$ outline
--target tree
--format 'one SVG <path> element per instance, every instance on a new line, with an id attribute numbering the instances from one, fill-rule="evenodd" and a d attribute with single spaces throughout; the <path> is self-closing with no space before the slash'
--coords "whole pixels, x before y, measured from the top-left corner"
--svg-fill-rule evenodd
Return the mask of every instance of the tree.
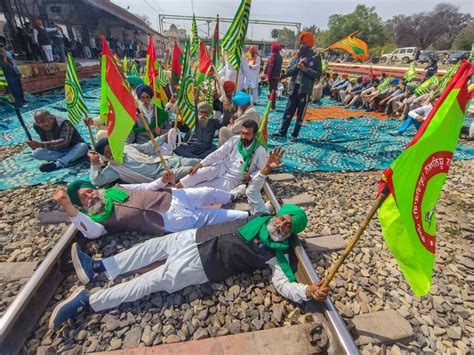
<path id="1" fill-rule="evenodd" d="M 271 33 L 271 37 L 272 39 L 276 39 L 278 38 L 278 34 L 279 30 L 277 29 L 272 29 Z"/>
<path id="2" fill-rule="evenodd" d="M 442 3 L 435 6 L 431 12 L 414 14 L 410 16 L 398 15 L 387 21 L 387 26 L 395 42 L 400 46 L 416 46 L 425 49 L 433 45 L 435 48 L 446 49 L 441 47 L 447 46 L 452 43 L 455 37 L 471 20 L 471 15 L 459 13 L 458 7 L 450 4 Z"/>
<path id="3" fill-rule="evenodd" d="M 284 27 L 281 29 L 273 29 L 271 32 L 271 36 L 273 39 L 277 39 L 278 42 L 282 45 L 290 46 L 293 47 L 296 41 L 296 37 L 295 32 L 290 29 Z"/>
<path id="4" fill-rule="evenodd" d="M 374 7 L 368 7 L 364 5 L 357 5 L 353 12 L 345 15 L 335 14 L 329 16 L 328 29 L 325 33 L 321 33 L 320 39 L 320 43 L 325 46 L 328 46 L 338 41 L 344 37 L 356 31 L 360 31 L 358 37 L 365 41 L 369 46 L 380 46 L 384 44 L 388 36 L 387 37 L 386 29 L 381 18 L 377 13 Z"/>
<path id="5" fill-rule="evenodd" d="M 315 25 L 313 25 L 309 26 L 303 27 L 303 32 L 309 32 L 313 34 L 315 38 L 319 36 L 321 32 L 320 28 L 319 27 Z"/>
<path id="6" fill-rule="evenodd" d="M 468 50 L 470 50 L 473 42 L 474 40 L 474 21 L 471 21 L 468 25 L 461 30 L 455 38 L 453 45 L 455 49 Z"/>

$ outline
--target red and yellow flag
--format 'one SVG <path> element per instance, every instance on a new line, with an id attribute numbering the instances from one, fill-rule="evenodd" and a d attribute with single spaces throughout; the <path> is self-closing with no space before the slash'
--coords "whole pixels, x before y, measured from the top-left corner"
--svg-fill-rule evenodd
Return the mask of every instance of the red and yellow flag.
<path id="1" fill-rule="evenodd" d="M 410 144 L 382 175 L 381 187 L 388 186 L 390 193 L 380 208 L 378 214 L 384 237 L 389 249 L 397 261 L 401 270 L 414 293 L 418 296 L 424 295 L 430 291 L 436 248 L 436 223 L 435 208 L 451 164 L 463 122 L 469 96 L 466 83 L 471 75 L 472 65 L 464 60 L 457 72 Z"/>
<path id="2" fill-rule="evenodd" d="M 136 117 L 136 108 L 134 99 L 129 90 L 128 85 L 116 64 L 112 53 L 105 38 L 101 35 L 102 46 L 101 69 L 101 92 L 100 115 L 106 124 L 106 129 L 111 151 L 115 161 L 123 163 L 123 152 L 125 141 L 135 125 Z"/>
<path id="3" fill-rule="evenodd" d="M 354 36 L 360 32 L 356 31 L 340 40 L 329 47 L 331 49 L 341 49 L 347 52 L 355 58 L 353 59 L 365 61 L 368 59 L 368 45 L 364 41 Z"/>
<path id="4" fill-rule="evenodd" d="M 152 36 L 149 36 L 149 40 L 147 53 L 144 79 L 144 83 L 149 86 L 153 89 L 155 94 L 153 100 L 154 104 L 158 107 L 161 107 L 168 102 L 168 98 L 164 90 L 164 87 L 162 86 L 163 78 L 159 78 L 161 74 L 162 76 L 164 71 L 160 70 L 160 66 L 157 58 L 154 44 Z"/>

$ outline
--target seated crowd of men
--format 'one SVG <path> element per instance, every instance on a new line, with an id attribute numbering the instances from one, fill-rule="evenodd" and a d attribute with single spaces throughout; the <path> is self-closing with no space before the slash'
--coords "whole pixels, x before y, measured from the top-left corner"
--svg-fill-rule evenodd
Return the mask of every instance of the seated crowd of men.
<path id="1" fill-rule="evenodd" d="M 402 135 L 412 124 L 418 129 L 423 121 L 429 114 L 439 96 L 438 91 L 438 84 L 432 84 L 430 88 L 429 92 L 419 95 L 415 91 L 416 86 L 411 83 L 406 83 L 405 79 L 394 78 L 389 81 L 389 85 L 385 88 L 380 89 L 379 86 L 387 77 L 384 73 L 380 77 L 374 76 L 362 76 L 350 78 L 348 74 L 326 73 L 318 84 L 314 87 L 311 101 L 315 103 L 319 102 L 323 96 L 328 96 L 337 101 L 346 108 L 358 108 L 371 112 L 371 111 L 384 113 L 392 117 L 404 121 L 399 130 L 390 134 L 395 135 Z"/>
<path id="2" fill-rule="evenodd" d="M 251 96 L 242 92 L 232 93 L 235 89 L 232 82 L 225 82 L 223 96 L 215 95 L 213 107 L 202 101 L 198 106 L 198 121 L 193 131 L 181 124 L 174 126 L 169 119 L 161 120 L 152 114 L 149 89 L 139 82 L 134 91 L 142 104 L 138 108 L 149 122 L 157 121 L 153 128 L 155 141 L 164 155 L 168 168 L 164 168 L 150 140 L 145 141 L 139 126 L 131 135 L 125 146 L 122 164 L 115 161 L 107 138 L 99 131 L 94 150 L 90 150 L 77 131 L 67 120 L 62 120 L 43 110 L 35 112 L 35 128 L 40 134 L 41 142 L 30 143 L 35 158 L 50 161 L 41 167 L 41 171 L 50 171 L 70 165 L 87 155 L 90 161 L 90 180 L 77 180 L 54 193 L 53 200 L 60 204 L 76 228 L 88 239 L 94 239 L 110 232 L 131 231 L 153 235 L 155 237 L 126 251 L 104 259 L 93 259 L 81 250 L 77 244 L 72 245 L 71 256 L 79 280 L 86 285 L 101 271 L 111 280 L 121 275 L 165 259 L 164 264 L 129 281 L 92 293 L 82 287 L 77 289 L 65 300 L 56 306 L 50 318 L 50 327 L 56 328 L 82 310 L 100 311 L 134 301 L 158 291 L 174 292 L 190 285 L 223 281 L 232 275 L 267 267 L 272 269 L 272 282 L 279 293 L 296 303 L 311 299 L 322 301 L 327 297 L 328 289 L 318 284 L 305 285 L 297 282 L 289 261 L 290 241 L 307 226 L 307 217 L 304 210 L 294 205 L 285 204 L 275 216 L 271 214 L 271 206 L 263 200 L 261 190 L 267 176 L 272 169 L 280 167 L 283 151 L 278 148 L 268 154 L 257 142 L 259 115 L 251 103 Z M 245 195 L 251 207 L 251 212 L 221 208 Z M 176 109 L 174 97 L 163 111 L 169 115 Z M 88 125 L 102 126 L 97 120 L 88 120 Z M 213 144 L 214 137 L 220 142 L 218 147 Z"/>

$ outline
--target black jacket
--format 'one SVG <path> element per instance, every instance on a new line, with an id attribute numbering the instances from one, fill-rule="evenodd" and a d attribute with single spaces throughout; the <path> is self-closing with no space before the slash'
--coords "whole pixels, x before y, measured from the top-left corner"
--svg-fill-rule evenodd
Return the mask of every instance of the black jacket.
<path id="1" fill-rule="evenodd" d="M 298 56 L 292 59 L 289 66 L 286 71 L 284 77 L 291 77 L 291 78 L 288 90 L 289 95 L 292 95 L 296 87 L 299 94 L 304 94 L 311 95 L 315 81 L 320 79 L 322 72 L 321 56 L 315 55 L 312 49 L 309 49 L 305 56 L 302 57 Z M 305 70 L 303 73 L 298 67 L 299 60 L 306 57 Z"/>

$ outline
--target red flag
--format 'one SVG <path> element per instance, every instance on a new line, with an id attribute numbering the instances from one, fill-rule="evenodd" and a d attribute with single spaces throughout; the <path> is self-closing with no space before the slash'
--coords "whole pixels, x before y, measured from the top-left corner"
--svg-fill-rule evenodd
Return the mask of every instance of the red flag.
<path id="1" fill-rule="evenodd" d="M 175 40 L 174 44 L 171 75 L 171 83 L 173 91 L 176 91 L 176 89 L 179 83 L 179 79 L 181 75 L 182 65 L 182 53 L 176 41 Z"/>
<path id="2" fill-rule="evenodd" d="M 153 40 L 152 36 L 149 36 L 149 40 L 146 59 L 145 75 L 144 80 L 145 84 L 152 87 L 153 89 L 153 84 L 156 76 L 158 76 L 158 73 L 156 69 L 155 71 L 155 65 L 154 65 L 157 59 Z"/>
<path id="3" fill-rule="evenodd" d="M 198 85 L 208 76 L 213 74 L 212 63 L 211 57 L 208 52 L 206 46 L 203 41 L 200 41 L 200 61 L 197 72 L 196 73 L 196 86 L 200 86 Z"/>

